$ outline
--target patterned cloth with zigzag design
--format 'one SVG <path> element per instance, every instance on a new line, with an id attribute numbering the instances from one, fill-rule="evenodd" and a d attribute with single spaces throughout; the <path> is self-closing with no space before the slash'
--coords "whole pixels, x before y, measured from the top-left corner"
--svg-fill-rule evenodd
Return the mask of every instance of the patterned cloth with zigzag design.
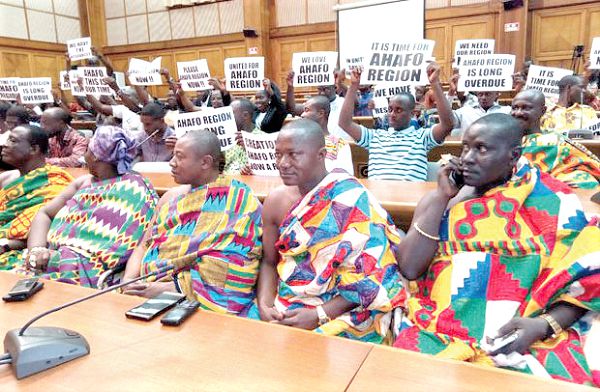
<path id="1" fill-rule="evenodd" d="M 488 191 L 482 197 L 460 202 L 447 211 L 441 223 L 439 233 L 441 239 L 438 251 L 425 274 L 410 284 L 411 296 L 408 301 L 408 319 L 404 318 L 395 346 L 447 358 L 488 365 L 500 365 L 524 372 L 584 384 L 594 384 L 593 378 L 583 352 L 584 335 L 589 326 L 584 318 L 555 338 L 536 342 L 524 356 L 514 352 L 504 358 L 490 358 L 482 348 L 487 343 L 484 338 L 496 336 L 498 329 L 515 317 L 536 317 L 554 303 L 562 301 L 596 312 L 600 311 L 600 230 L 597 218 L 588 223 L 578 198 L 567 185 L 540 171 L 522 157 L 515 174 L 509 182 Z"/>
<path id="2" fill-rule="evenodd" d="M 0 238 L 26 240 L 29 234 L 30 226 L 34 217 L 43 206 L 61 193 L 71 182 L 73 178 L 70 174 L 58 167 L 50 165 L 44 165 L 43 167 L 33 170 L 9 183 L 4 188 L 0 189 Z M 0 255 L 0 270 L 9 270 L 20 266 L 22 250 L 11 250 Z"/>
<path id="3" fill-rule="evenodd" d="M 178 274 L 179 288 L 191 299 L 195 299 L 200 302 L 202 308 L 222 313 L 241 314 L 250 305 L 255 296 L 254 288 L 258 273 L 259 261 L 262 256 L 262 206 L 251 190 L 245 183 L 221 175 L 215 182 L 196 188 L 165 203 L 159 211 L 141 267 L 141 274 L 146 274 L 161 268 L 173 261 L 174 263 L 187 261 L 192 264 L 191 269 Z"/>
<path id="4" fill-rule="evenodd" d="M 150 223 L 158 198 L 151 184 L 139 174 L 129 173 L 122 176 L 100 181 L 95 181 L 79 190 L 54 217 L 48 235 L 48 243 L 51 255 L 44 278 L 87 287 L 96 287 L 99 275 L 105 271 L 125 264 L 143 236 Z"/>

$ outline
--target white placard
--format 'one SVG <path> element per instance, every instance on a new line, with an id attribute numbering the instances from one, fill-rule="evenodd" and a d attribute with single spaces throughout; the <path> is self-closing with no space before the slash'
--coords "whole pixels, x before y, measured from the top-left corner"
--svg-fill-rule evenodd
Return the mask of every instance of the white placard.
<path id="1" fill-rule="evenodd" d="M 178 75 L 183 91 L 191 91 L 208 90 L 214 88 L 207 82 L 210 78 L 210 72 L 206 58 L 197 60 L 184 62 L 177 62 Z"/>
<path id="2" fill-rule="evenodd" d="M 78 85 L 78 80 L 80 77 L 78 70 L 70 70 L 68 74 L 69 74 L 69 80 L 71 87 L 71 95 L 74 96 L 79 96 L 83 97 L 86 95 L 84 89 Z"/>
<path id="3" fill-rule="evenodd" d="M 158 57 L 150 62 L 139 59 L 133 58 L 130 61 L 128 70 L 129 74 L 129 81 L 131 85 L 162 85 L 162 78 L 160 73 L 162 57 Z"/>
<path id="4" fill-rule="evenodd" d="M 364 56 L 360 55 L 356 55 L 356 56 L 347 57 L 342 60 L 342 66 L 345 70 L 347 76 L 351 75 L 351 73 L 353 70 L 358 68 L 362 66 L 364 61 Z"/>
<path id="5" fill-rule="evenodd" d="M 387 115 L 388 111 L 389 103 L 389 98 L 393 96 L 397 95 L 401 93 L 409 93 L 415 96 L 415 86 L 407 85 L 398 85 L 394 84 L 392 85 L 378 85 L 374 87 L 373 92 L 373 101 L 374 103 L 373 116 L 379 118 L 383 118 Z"/>
<path id="6" fill-rule="evenodd" d="M 92 95 L 97 97 L 101 95 L 113 95 L 113 90 L 109 86 L 104 83 L 102 79 L 107 76 L 106 67 L 78 67 L 78 72 L 80 77 L 83 78 L 83 89 L 86 95 Z"/>
<path id="7" fill-rule="evenodd" d="M 60 89 L 64 91 L 71 90 L 71 87 L 70 82 L 68 76 L 68 71 L 60 71 L 59 74 L 59 79 Z"/>
<path id="8" fill-rule="evenodd" d="M 117 84 L 121 89 L 126 87 L 126 81 L 124 72 L 119 72 L 115 71 L 114 70 L 113 75 Z"/>
<path id="9" fill-rule="evenodd" d="M 566 69 L 531 65 L 528 72 L 528 76 L 525 89 L 535 89 L 540 91 L 548 98 L 558 98 L 559 91 L 557 84 L 564 76 L 572 75 L 573 71 Z"/>
<path id="10" fill-rule="evenodd" d="M 453 67 L 462 67 L 462 59 L 470 57 L 477 57 L 494 53 L 495 43 L 495 39 L 467 39 L 463 40 L 457 40 L 455 43 Z"/>
<path id="11" fill-rule="evenodd" d="M 263 133 L 259 134 L 255 134 L 247 132 L 242 132 L 244 142 L 248 159 L 248 164 L 252 171 L 252 175 L 267 176 L 279 176 L 279 171 L 276 166 L 275 149 L 275 144 L 279 133 L 273 133 L 269 134 Z"/>
<path id="12" fill-rule="evenodd" d="M 94 56 L 91 50 L 91 37 L 86 37 L 84 38 L 69 40 L 67 42 L 68 53 L 71 60 L 79 60 L 86 59 L 94 57 Z"/>
<path id="13" fill-rule="evenodd" d="M 263 89 L 262 82 L 264 78 L 264 57 L 243 57 L 239 58 L 226 58 L 224 64 L 227 90 L 234 91 L 255 91 Z"/>
<path id="14" fill-rule="evenodd" d="M 512 76 L 514 73 L 515 64 L 516 60 L 515 55 L 505 54 L 491 54 L 475 57 L 463 57 L 462 64 L 459 68 L 460 77 L 458 81 L 457 90 L 462 92 L 471 91 L 511 91 L 513 86 Z"/>
<path id="15" fill-rule="evenodd" d="M 19 78 L 17 83 L 21 101 L 24 105 L 31 104 L 54 102 L 54 99 L 52 95 L 52 79 L 49 77 L 43 77 L 41 78 Z"/>
<path id="16" fill-rule="evenodd" d="M 294 80 L 293 85 L 296 87 L 321 86 L 329 86 L 335 84 L 334 71 L 337 64 L 338 56 L 338 52 L 324 52 L 301 52 L 293 54 L 292 63 L 292 68 L 294 72 Z"/>
<path id="17" fill-rule="evenodd" d="M 371 46 L 370 50 L 364 61 L 364 69 L 360 83 L 366 85 L 374 84 L 391 83 L 417 85 L 425 85 L 429 84 L 427 73 L 427 62 L 431 59 L 435 42 L 431 40 L 418 40 L 420 41 L 402 42 L 374 42 Z"/>
<path id="18" fill-rule="evenodd" d="M 175 130 L 177 137 L 181 137 L 187 132 L 193 130 L 209 130 L 218 136 L 221 144 L 221 150 L 225 151 L 232 147 L 236 141 L 237 128 L 234 117 L 232 108 L 229 106 L 218 108 L 207 108 L 200 111 L 184 113 L 178 113 L 175 124 Z"/>
<path id="19" fill-rule="evenodd" d="M 600 37 L 595 37 L 592 42 L 592 44 L 590 52 L 590 69 L 600 69 Z"/>
<path id="20" fill-rule="evenodd" d="M 16 100 L 19 92 L 18 87 L 18 82 L 19 78 L 0 78 L 0 101 L 12 101 Z"/>
<path id="21" fill-rule="evenodd" d="M 590 124 L 588 124 L 583 128 L 588 129 L 594 131 L 594 134 L 599 134 L 600 132 L 600 120 L 597 121 Z"/>

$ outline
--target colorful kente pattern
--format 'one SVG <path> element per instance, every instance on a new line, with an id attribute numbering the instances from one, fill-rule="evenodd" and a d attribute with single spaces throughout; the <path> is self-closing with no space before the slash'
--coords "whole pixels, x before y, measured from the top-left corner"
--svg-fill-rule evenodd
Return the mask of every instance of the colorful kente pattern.
<path id="1" fill-rule="evenodd" d="M 26 240 L 28 236 L 31 222 L 38 211 L 43 205 L 57 196 L 70 184 L 73 179 L 67 172 L 60 168 L 50 165 L 45 165 L 26 174 L 13 181 L 0 190 L 0 238 L 17 239 Z M 0 270 L 11 270 L 21 263 L 21 251 L 9 251 L 0 255 Z"/>
<path id="2" fill-rule="evenodd" d="M 406 296 L 401 281 L 394 253 L 400 239 L 399 234 L 387 213 L 365 187 L 343 170 L 335 170 L 329 174 L 293 208 L 280 226 L 280 235 L 276 245 L 280 255 L 280 260 L 277 266 L 279 281 L 275 306 L 280 311 L 304 307 L 311 308 L 329 301 L 339 295 L 358 306 L 354 309 L 319 327 L 318 332 L 371 342 L 382 343 L 389 337 L 393 309 L 405 304 Z"/>
<path id="3" fill-rule="evenodd" d="M 523 140 L 523 155 L 529 160 L 539 169 L 566 183 L 573 188 L 593 189 L 598 188 L 600 180 L 600 159 L 581 145 L 556 133 L 547 133 L 545 134 L 533 134 L 525 136 Z"/>
<path id="4" fill-rule="evenodd" d="M 333 161 L 337 159 L 339 151 L 345 146 L 347 145 L 347 142 L 343 139 L 329 134 L 325 136 L 326 159 Z"/>
<path id="5" fill-rule="evenodd" d="M 193 298 L 200 302 L 201 307 L 221 313 L 241 314 L 255 297 L 255 285 L 258 272 L 259 261 L 262 256 L 262 232 L 261 205 L 248 186 L 236 180 L 225 177 L 220 177 L 213 183 L 193 189 L 189 193 L 176 197 L 163 205 L 158 214 L 140 272 L 145 274 L 163 267 L 172 261 L 174 264 L 188 262 L 192 265 L 188 270 L 178 274 L 179 287 L 189 298 Z"/>
<path id="6" fill-rule="evenodd" d="M 129 173 L 121 176 L 101 181 L 95 181 L 79 190 L 54 217 L 48 235 L 48 247 L 53 251 L 43 277 L 67 283 L 96 288 L 99 276 L 107 270 L 124 266 L 149 226 L 158 198 L 151 184 L 139 174 Z"/>
<path id="7" fill-rule="evenodd" d="M 596 312 L 600 309 L 600 230 L 596 220 L 588 223 L 579 201 L 567 185 L 533 167 L 522 157 L 516 173 L 510 181 L 489 191 L 481 197 L 458 203 L 447 212 L 442 221 L 439 233 L 441 240 L 438 252 L 424 275 L 410 284 L 411 297 L 408 301 L 408 318 L 401 327 L 395 346 L 443 357 L 491 365 L 496 361 L 480 348 L 486 336 L 496 336 L 497 330 L 515 316 L 534 318 L 556 301 L 565 301 Z M 526 355 L 511 353 L 507 366 L 526 372 L 573 382 L 591 384 L 592 377 L 582 350 L 585 330 L 580 322 L 554 339 L 535 343 Z"/>

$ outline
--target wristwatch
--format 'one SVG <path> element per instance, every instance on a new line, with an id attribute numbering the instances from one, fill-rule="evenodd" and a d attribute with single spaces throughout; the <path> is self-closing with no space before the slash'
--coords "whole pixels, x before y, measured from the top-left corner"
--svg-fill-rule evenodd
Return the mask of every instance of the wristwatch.
<path id="1" fill-rule="evenodd" d="M 320 326 L 331 321 L 330 317 L 327 314 L 321 305 L 317 305 L 316 308 L 319 322 L 319 326 Z"/>
<path id="2" fill-rule="evenodd" d="M 563 328 L 558 323 L 550 314 L 544 313 L 538 316 L 538 317 L 543 319 L 548 323 L 551 330 L 552 330 L 552 335 L 551 333 L 550 338 L 554 339 L 563 332 Z"/>

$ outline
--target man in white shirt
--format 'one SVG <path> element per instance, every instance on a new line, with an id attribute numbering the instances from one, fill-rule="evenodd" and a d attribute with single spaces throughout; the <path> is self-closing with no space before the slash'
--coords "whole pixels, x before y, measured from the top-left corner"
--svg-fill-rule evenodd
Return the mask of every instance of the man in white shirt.
<path id="1" fill-rule="evenodd" d="M 340 168 L 354 176 L 354 171 L 350 146 L 346 140 L 337 136 L 331 134 L 328 130 L 330 119 L 330 102 L 325 96 L 319 95 L 308 100 L 304 103 L 304 110 L 300 117 L 312 120 L 318 123 L 323 131 L 325 139 L 325 145 L 327 152 L 325 159 L 325 164 L 327 171 L 331 171 L 336 168 Z"/>
<path id="2" fill-rule="evenodd" d="M 478 102 L 473 105 L 466 104 L 460 108 L 453 111 L 454 117 L 454 128 L 451 134 L 453 136 L 461 136 L 470 126 L 473 122 L 480 118 L 492 113 L 497 113 L 510 114 L 511 110 L 510 106 L 500 106 L 497 101 L 499 96 L 499 92 L 487 92 L 476 92 Z"/>

